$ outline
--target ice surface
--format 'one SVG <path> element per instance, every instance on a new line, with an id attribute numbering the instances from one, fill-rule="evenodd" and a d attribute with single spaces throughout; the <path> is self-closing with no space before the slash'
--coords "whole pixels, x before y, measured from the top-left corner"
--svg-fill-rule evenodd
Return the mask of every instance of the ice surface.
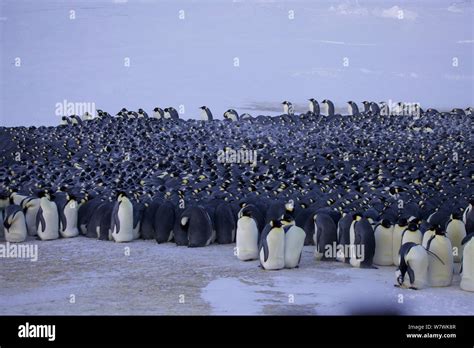
<path id="1" fill-rule="evenodd" d="M 305 246 L 300 268 L 280 271 L 265 271 L 258 267 L 258 261 L 242 262 L 234 256 L 233 245 L 213 245 L 202 248 L 178 247 L 172 243 L 160 244 L 142 240 L 121 244 L 78 237 L 45 242 L 30 239 L 26 242 L 37 244 L 39 249 L 38 261 L 34 262 L 24 259 L 0 259 L 0 315 L 13 314 L 58 314 L 75 315 L 106 314 L 182 315 L 229 314 L 322 315 L 351 314 L 365 312 L 434 315 L 474 315 L 473 294 L 459 289 L 459 275 L 455 275 L 453 285 L 446 288 L 431 288 L 417 291 L 394 288 L 394 267 L 381 267 L 377 269 L 354 269 L 349 266 L 335 262 L 316 262 L 313 258 L 313 247 Z M 75 295 L 75 303 L 70 303 L 71 295 Z M 403 295 L 403 303 L 398 303 L 399 295 Z"/>

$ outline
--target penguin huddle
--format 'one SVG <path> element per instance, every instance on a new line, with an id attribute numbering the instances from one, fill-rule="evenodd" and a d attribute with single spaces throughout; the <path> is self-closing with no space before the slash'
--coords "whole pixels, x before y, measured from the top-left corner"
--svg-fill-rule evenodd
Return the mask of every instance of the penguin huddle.
<path id="1" fill-rule="evenodd" d="M 130 242 L 138 238 L 155 239 L 157 243 L 172 242 L 190 247 L 202 247 L 213 243 L 226 244 L 236 242 L 236 256 L 242 260 L 259 260 L 265 270 L 298 267 L 303 245 L 314 245 L 316 261 L 339 260 L 356 267 L 399 266 L 396 285 L 417 288 L 427 285 L 444 286 L 452 283 L 452 263 L 462 263 L 461 288 L 474 291 L 473 241 L 474 221 L 471 163 L 469 141 L 472 109 L 453 109 L 450 113 L 428 109 L 417 116 L 408 115 L 394 117 L 383 114 L 385 105 L 365 101 L 361 110 L 351 101 L 348 115 L 335 113 L 334 103 L 327 99 L 320 102 L 311 97 L 308 113 L 296 114 L 290 101 L 283 102 L 283 115 L 273 116 L 239 114 L 233 109 L 226 110 L 222 120 L 215 118 L 207 106 L 201 107 L 201 119 L 180 119 L 176 109 L 156 107 L 149 116 L 142 108 L 135 112 L 123 108 L 115 116 L 98 109 L 96 117 L 64 116 L 61 125 L 54 127 L 0 127 L 0 211 L 2 222 L 0 234 L 6 241 L 21 242 L 31 235 L 46 240 L 84 236 L 97 239 Z M 216 153 L 226 148 L 257 151 L 257 164 L 218 162 Z"/>

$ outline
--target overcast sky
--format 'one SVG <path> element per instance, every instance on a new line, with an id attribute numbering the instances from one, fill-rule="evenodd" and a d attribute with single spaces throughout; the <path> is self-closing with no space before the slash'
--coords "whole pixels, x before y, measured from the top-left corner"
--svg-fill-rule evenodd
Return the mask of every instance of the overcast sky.
<path id="1" fill-rule="evenodd" d="M 115 114 L 120 108 L 152 110 L 156 106 L 181 108 L 183 118 L 198 118 L 198 106 L 207 105 L 219 119 L 229 106 L 241 112 L 276 114 L 282 100 L 289 100 L 297 105 L 296 111 L 305 111 L 308 98 L 331 99 L 341 108 L 349 100 L 420 102 L 423 107 L 449 108 L 473 106 L 474 60 L 473 1 L 302 1 L 204 1 L 168 1 L 134 0 L 86 1 L 0 0 L 0 125 L 56 125 L 59 121 L 58 102 L 87 103 Z"/>

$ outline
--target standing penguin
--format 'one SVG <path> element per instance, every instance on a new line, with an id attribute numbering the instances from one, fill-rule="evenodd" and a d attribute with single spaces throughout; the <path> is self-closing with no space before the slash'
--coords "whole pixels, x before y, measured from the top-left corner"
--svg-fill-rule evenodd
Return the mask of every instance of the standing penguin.
<path id="1" fill-rule="evenodd" d="M 236 251 L 238 259 L 244 261 L 258 259 L 259 227 L 259 219 L 262 219 L 256 207 L 252 205 L 247 205 L 242 208 L 238 214 L 236 237 Z"/>
<path id="2" fill-rule="evenodd" d="M 216 239 L 217 243 L 222 244 L 226 244 L 233 243 L 235 239 L 236 233 L 236 223 L 234 213 L 229 203 L 223 202 L 217 206 L 214 212 L 214 222 L 216 233 Z"/>
<path id="3" fill-rule="evenodd" d="M 32 197 L 28 197 L 22 201 L 22 207 L 25 212 L 25 216 L 27 228 L 28 235 L 31 236 L 35 236 L 37 232 L 36 229 L 36 216 L 40 207 L 40 198 Z"/>
<path id="4" fill-rule="evenodd" d="M 202 106 L 200 107 L 201 111 L 201 119 L 207 121 L 211 121 L 213 120 L 213 116 L 210 110 L 207 106 Z"/>
<path id="5" fill-rule="evenodd" d="M 421 289 L 428 286 L 428 274 L 429 260 L 427 251 L 424 247 L 416 243 L 408 242 L 401 246 L 399 254 L 399 267 L 396 272 L 397 286 L 413 289 Z"/>
<path id="6" fill-rule="evenodd" d="M 314 215 L 314 232 L 313 238 L 315 245 L 315 256 L 316 260 L 331 260 L 336 258 L 337 254 L 336 248 L 337 244 L 337 228 L 335 223 L 333 219 L 328 215 L 324 213 L 318 213 Z"/>
<path id="7" fill-rule="evenodd" d="M 382 266 L 389 266 L 393 264 L 393 229 L 393 225 L 387 219 L 383 219 L 380 224 L 376 225 L 374 233 L 375 237 L 375 247 L 374 264 Z"/>
<path id="8" fill-rule="evenodd" d="M 3 222 L 5 238 L 7 242 L 22 242 L 26 239 L 27 233 L 26 223 L 25 220 L 25 216 L 20 206 L 15 204 L 13 204 L 6 207 L 5 214 Z"/>
<path id="9" fill-rule="evenodd" d="M 460 263 L 462 258 L 463 252 L 462 240 L 466 237 L 466 230 L 464 222 L 461 219 L 462 217 L 460 213 L 456 212 L 451 214 L 450 218 L 446 224 L 445 232 L 446 230 L 446 236 L 450 239 L 453 249 L 454 263 Z"/>
<path id="10" fill-rule="evenodd" d="M 357 105 L 356 103 L 352 101 L 348 101 L 348 114 L 354 116 L 359 114 L 359 110 Z"/>
<path id="11" fill-rule="evenodd" d="M 133 228 L 134 219 L 133 218 L 133 207 L 132 203 L 127 196 L 125 192 L 119 192 L 112 212 L 111 219 L 111 239 L 117 242 L 128 242 L 132 241 L 134 237 Z"/>
<path id="12" fill-rule="evenodd" d="M 158 244 L 166 242 L 170 242 L 173 238 L 173 228 L 175 224 L 175 209 L 172 202 L 167 201 L 162 204 L 158 208 L 154 217 L 153 228 L 154 226 L 155 239 Z"/>
<path id="13" fill-rule="evenodd" d="M 141 225 L 141 237 L 144 239 L 151 239 L 155 238 L 155 230 L 154 226 L 155 216 L 158 209 L 162 203 L 160 199 L 154 199 L 153 201 L 145 204 L 145 209 Z"/>
<path id="14" fill-rule="evenodd" d="M 272 220 L 266 226 L 262 232 L 259 249 L 259 258 L 262 267 L 267 270 L 277 270 L 285 267 L 285 233 L 279 220 Z"/>
<path id="15" fill-rule="evenodd" d="M 40 199 L 40 207 L 37 214 L 36 222 L 37 234 L 41 240 L 51 240 L 59 238 L 59 219 L 58 210 L 55 202 L 51 201 L 51 197 L 49 193 L 45 192 L 41 192 L 39 195 Z"/>
<path id="16" fill-rule="evenodd" d="M 421 243 L 423 247 L 427 248 L 428 242 L 436 233 L 436 225 L 429 224 L 423 234 L 422 243 Z"/>
<path id="17" fill-rule="evenodd" d="M 314 98 L 310 98 L 309 101 L 309 112 L 315 116 L 319 116 L 320 114 L 320 107 L 318 102 Z"/>
<path id="18" fill-rule="evenodd" d="M 351 247 L 350 256 L 350 263 L 353 267 L 364 268 L 374 268 L 372 264 L 375 251 L 375 238 L 373 229 L 368 220 L 364 218 L 359 214 L 355 214 L 353 217 L 353 221 L 351 225 L 350 232 Z"/>
<path id="19" fill-rule="evenodd" d="M 155 107 L 153 111 L 153 117 L 157 119 L 163 119 L 164 117 L 164 113 L 163 109 L 159 108 L 160 107 Z"/>
<path id="20" fill-rule="evenodd" d="M 463 248 L 462 268 L 461 281 L 460 286 L 462 290 L 469 291 L 474 291 L 474 233 L 471 233 L 464 238 L 462 242 Z"/>
<path id="21" fill-rule="evenodd" d="M 350 235 L 350 228 L 352 224 L 353 218 L 353 213 L 345 213 L 342 218 L 338 222 L 337 232 L 338 238 L 338 242 L 337 261 L 342 262 L 349 263 Z"/>
<path id="22" fill-rule="evenodd" d="M 428 277 L 430 285 L 434 287 L 442 287 L 451 285 L 453 277 L 453 272 L 454 268 L 452 248 L 451 242 L 445 235 L 442 230 L 438 227 L 434 236 L 428 241 L 426 250 L 434 254 L 429 257 Z"/>
<path id="23" fill-rule="evenodd" d="M 322 101 L 323 111 L 325 114 L 325 116 L 334 116 L 335 108 L 334 109 L 334 105 L 331 100 L 326 99 Z"/>
<path id="24" fill-rule="evenodd" d="M 283 107 L 283 113 L 286 115 L 294 115 L 294 111 L 292 103 L 287 101 L 283 101 L 282 103 Z"/>
<path id="25" fill-rule="evenodd" d="M 418 224 L 414 221 L 413 221 L 409 223 L 408 227 L 404 230 L 402 234 L 401 245 L 402 245 L 408 242 L 412 242 L 418 244 L 422 244 L 422 241 L 423 237 L 421 232 L 418 228 Z"/>
<path id="26" fill-rule="evenodd" d="M 203 247 L 209 245 L 214 241 L 215 237 L 215 233 L 212 222 L 208 213 L 203 207 L 199 206 L 195 206 L 189 208 L 185 210 L 181 216 L 181 226 L 187 229 L 188 237 L 188 247 Z"/>
<path id="27" fill-rule="evenodd" d="M 399 251 L 402 244 L 402 235 L 404 231 L 407 227 L 408 226 L 408 222 L 406 218 L 399 218 L 398 221 L 394 227 L 393 231 L 392 246 L 393 264 L 397 266 L 399 265 Z"/>
<path id="28" fill-rule="evenodd" d="M 284 252 L 285 268 L 294 268 L 299 266 L 306 236 L 305 231 L 301 228 L 295 225 L 294 221 L 291 216 L 286 216 L 285 220 L 288 224 L 283 227 L 285 234 L 284 248 Z"/>
<path id="29" fill-rule="evenodd" d="M 79 232 L 77 225 L 78 217 L 78 204 L 74 196 L 67 194 L 56 200 L 59 218 L 59 230 L 61 237 L 65 238 L 69 238 L 78 236 Z"/>

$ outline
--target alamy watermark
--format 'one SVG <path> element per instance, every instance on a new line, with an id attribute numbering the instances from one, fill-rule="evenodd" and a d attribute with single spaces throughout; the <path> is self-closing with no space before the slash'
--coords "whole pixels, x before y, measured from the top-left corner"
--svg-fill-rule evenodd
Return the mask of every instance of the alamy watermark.
<path id="1" fill-rule="evenodd" d="M 96 107 L 94 102 L 71 102 L 65 99 L 63 101 L 55 104 L 55 116 L 66 116 L 77 115 L 81 116 L 87 113 L 91 115 L 95 115 L 96 111 Z"/>
<path id="2" fill-rule="evenodd" d="M 4 244 L 0 244 L 0 258 L 19 258 L 30 259 L 30 261 L 35 262 L 38 260 L 38 244 L 19 244 L 7 242 Z"/>
<path id="3" fill-rule="evenodd" d="M 217 152 L 217 161 L 220 163 L 227 163 L 231 164 L 235 163 L 244 164 L 249 164 L 252 166 L 256 166 L 257 162 L 257 150 L 242 149 L 236 150 L 228 147 L 224 149 Z"/>

